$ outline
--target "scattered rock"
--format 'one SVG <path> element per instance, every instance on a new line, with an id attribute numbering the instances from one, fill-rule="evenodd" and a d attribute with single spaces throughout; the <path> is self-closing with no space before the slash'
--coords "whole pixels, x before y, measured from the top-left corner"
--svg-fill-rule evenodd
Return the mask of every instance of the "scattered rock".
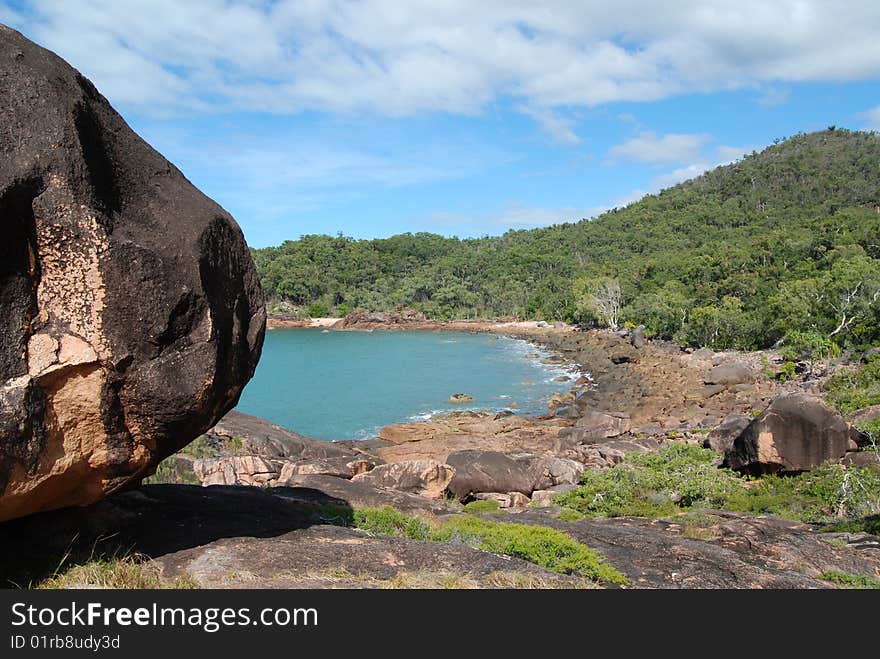
<path id="1" fill-rule="evenodd" d="M 725 465 L 734 469 L 752 474 L 784 472 L 797 472 L 809 470 L 828 460 L 839 461 L 846 452 L 849 439 L 849 428 L 841 416 L 820 398 L 805 393 L 791 393 L 778 396 L 761 415 L 752 421 L 725 455 Z"/>
<path id="2" fill-rule="evenodd" d="M 279 477 L 279 469 L 271 463 L 257 456 L 228 456 L 230 457 L 195 459 L 191 466 L 202 486 L 221 485 L 253 485 L 260 486 L 265 485 Z"/>
<path id="3" fill-rule="evenodd" d="M 587 411 L 577 421 L 572 431 L 577 434 L 579 443 L 587 443 L 620 436 L 630 431 L 631 424 L 629 416 L 624 413 L 605 413 L 593 411 Z"/>
<path id="4" fill-rule="evenodd" d="M 0 130 L 0 217 L 4 241 L 0 293 L 0 521 L 62 506 L 83 505 L 135 484 L 153 472 L 159 462 L 203 433 L 237 402 L 259 359 L 267 317 L 257 274 L 242 232 L 229 214 L 199 191 L 170 163 L 133 132 L 91 83 L 60 58 L 0 25 L 0 52 L 18 54 L 0 58 L 0 113 L 8 130 Z"/>
<path id="5" fill-rule="evenodd" d="M 592 548 L 630 579 L 630 588 L 698 588 L 743 589 L 826 588 L 830 585 L 818 578 L 823 571 L 833 571 L 873 575 L 880 573 L 880 556 L 875 552 L 848 546 L 845 541 L 834 543 L 836 534 L 816 533 L 809 525 L 770 517 L 713 511 L 702 512 L 699 521 L 687 518 L 653 519 L 627 517 L 606 519 L 588 517 L 571 523 L 556 519 L 553 509 L 530 508 L 517 516 L 517 523 L 542 525 L 561 530 Z"/>
<path id="6" fill-rule="evenodd" d="M 850 451 L 845 454 L 841 461 L 842 464 L 851 465 L 862 467 L 872 467 L 880 469 L 880 454 L 876 451 Z"/>
<path id="7" fill-rule="evenodd" d="M 880 405 L 874 405 L 852 412 L 845 417 L 846 421 L 852 424 L 860 424 L 871 421 L 880 417 Z"/>
<path id="8" fill-rule="evenodd" d="M 497 501 L 500 509 L 519 508 L 528 506 L 531 502 L 530 498 L 520 492 L 498 493 L 493 491 L 488 493 L 478 493 L 473 496 L 477 500 L 484 500 Z"/>
<path id="9" fill-rule="evenodd" d="M 534 489 L 544 489 L 563 484 L 572 484 L 579 483 L 581 474 L 586 470 L 585 465 L 572 459 L 552 456 L 544 456 L 533 459 Z"/>
<path id="10" fill-rule="evenodd" d="M 537 490 L 532 493 L 530 505 L 534 507 L 546 507 L 554 505 L 553 500 L 557 495 L 566 493 L 579 487 L 574 484 L 562 484 L 547 489 Z"/>
<path id="11" fill-rule="evenodd" d="M 399 311 L 388 311 L 378 312 L 359 310 L 352 311 L 333 325 L 333 329 L 346 329 L 382 326 L 395 326 L 416 324 L 426 322 L 427 318 L 423 313 L 410 309 Z"/>
<path id="12" fill-rule="evenodd" d="M 308 438 L 261 418 L 249 415 L 233 410 L 228 413 L 211 429 L 206 433 L 207 439 L 216 438 L 228 440 L 226 444 L 240 443 L 239 454 L 257 455 L 267 459 L 289 461 L 293 462 L 328 459 L 354 459 L 359 456 L 345 444 Z"/>
<path id="13" fill-rule="evenodd" d="M 556 392 L 552 395 L 548 401 L 547 406 L 550 409 L 556 409 L 564 407 L 568 407 L 574 405 L 576 401 L 575 395 L 569 392 L 563 393 Z"/>
<path id="14" fill-rule="evenodd" d="M 752 421 L 752 417 L 742 414 L 732 414 L 727 417 L 714 429 L 707 435 L 703 443 L 704 448 L 709 448 L 724 453 L 730 450 L 733 446 L 735 440 L 742 434 Z"/>
<path id="15" fill-rule="evenodd" d="M 580 417 L 581 413 L 579 409 L 575 406 L 567 406 L 565 407 L 561 407 L 556 409 L 555 416 L 559 418 L 570 419 L 576 419 Z"/>
<path id="16" fill-rule="evenodd" d="M 474 401 L 473 397 L 467 394 L 463 393 L 454 393 L 449 397 L 448 401 L 449 403 L 458 404 L 470 402 Z"/>
<path id="17" fill-rule="evenodd" d="M 705 384 L 710 385 L 723 385 L 727 386 L 754 383 L 757 378 L 757 374 L 754 368 L 750 364 L 734 362 L 722 364 L 711 369 L 704 380 Z"/>
<path id="18" fill-rule="evenodd" d="M 317 459 L 308 461 L 284 463 L 278 477 L 281 483 L 290 482 L 296 475 L 327 475 L 342 478 L 351 478 L 358 474 L 365 473 L 373 468 L 373 464 L 366 459 L 362 459 L 350 461 L 346 458 L 337 458 L 335 459 Z"/>
<path id="19" fill-rule="evenodd" d="M 456 470 L 448 464 L 444 464 L 429 460 L 416 460 L 380 465 L 367 472 L 352 477 L 353 482 L 365 483 L 374 487 L 392 489 L 434 499 L 442 498 L 448 486 L 455 476 Z"/>

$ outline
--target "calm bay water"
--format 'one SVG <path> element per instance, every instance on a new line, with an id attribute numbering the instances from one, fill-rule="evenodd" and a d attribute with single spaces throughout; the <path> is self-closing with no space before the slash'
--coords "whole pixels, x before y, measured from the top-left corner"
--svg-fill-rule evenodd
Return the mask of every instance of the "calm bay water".
<path id="1" fill-rule="evenodd" d="M 267 332 L 262 357 L 253 380 L 246 386 L 237 410 L 266 419 L 310 437 L 332 440 L 371 438 L 385 425 L 424 419 L 451 410 L 510 409 L 519 414 L 547 413 L 546 400 L 555 392 L 569 390 L 571 383 L 553 381 L 556 376 L 574 374 L 563 367 L 540 364 L 539 360 L 523 358 L 528 353 L 548 354 L 527 342 L 503 336 L 449 332 L 362 331 L 324 332 L 318 329 L 280 329 Z M 476 399 L 471 403 L 454 405 L 448 402 L 450 394 L 464 392 Z"/>

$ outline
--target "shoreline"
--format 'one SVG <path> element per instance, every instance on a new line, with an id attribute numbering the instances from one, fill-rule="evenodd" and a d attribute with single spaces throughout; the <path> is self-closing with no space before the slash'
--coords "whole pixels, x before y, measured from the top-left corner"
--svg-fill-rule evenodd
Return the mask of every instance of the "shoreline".
<path id="1" fill-rule="evenodd" d="M 347 327 L 339 327 L 340 318 L 321 318 L 293 321 L 270 316 L 268 327 L 273 329 L 320 328 L 332 331 L 451 331 L 500 334 L 527 341 L 560 358 L 577 371 L 569 391 L 579 406 L 597 412 L 628 416 L 635 433 L 659 438 L 669 433 L 700 434 L 706 427 L 714 427 L 730 414 L 743 414 L 764 406 L 776 395 L 789 391 L 817 392 L 796 381 L 786 383 L 756 377 L 754 382 L 721 389 L 705 384 L 705 376 L 710 369 L 721 364 L 746 364 L 758 373 L 762 367 L 762 358 L 773 357 L 772 351 L 741 352 L 737 351 L 687 350 L 671 343 L 648 341 L 638 348 L 634 347 L 629 336 L 603 329 L 579 330 L 574 326 L 560 323 L 551 324 L 543 321 L 433 320 L 392 323 L 361 323 Z M 556 418 L 556 409 L 549 407 L 545 413 L 527 415 L 514 412 L 515 418 L 545 421 Z M 386 426 L 381 429 L 404 425 L 429 424 L 439 418 L 464 412 L 451 411 L 427 420 Z M 468 412 L 475 414 L 492 414 L 488 412 Z"/>
<path id="2" fill-rule="evenodd" d="M 543 321 L 503 321 L 481 320 L 463 320 L 441 321 L 433 320 L 379 323 L 360 323 L 350 326 L 341 326 L 344 318 L 332 317 L 325 317 L 305 319 L 291 319 L 269 314 L 267 320 L 267 330 L 284 329 L 330 329 L 334 331 L 365 331 L 372 330 L 405 331 L 454 331 L 477 332 L 530 331 L 548 330 L 563 331 L 574 331 L 573 326 L 556 327 Z"/>

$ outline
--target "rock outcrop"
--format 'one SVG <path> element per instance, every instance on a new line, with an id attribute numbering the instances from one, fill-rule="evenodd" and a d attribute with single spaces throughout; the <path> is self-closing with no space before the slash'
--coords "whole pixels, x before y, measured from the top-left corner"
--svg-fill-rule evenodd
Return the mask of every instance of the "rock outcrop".
<path id="1" fill-rule="evenodd" d="M 531 460 L 516 460 L 501 453 L 492 451 L 466 450 L 454 452 L 448 456 L 447 463 L 454 468 L 454 476 L 448 486 L 449 491 L 459 499 L 463 500 L 478 493 L 503 493 L 518 492 L 528 496 L 534 491 L 537 478 L 537 474 Z"/>
<path id="2" fill-rule="evenodd" d="M 397 327 L 397 326 L 418 324 L 427 322 L 427 318 L 423 313 L 410 309 L 399 311 L 388 311 L 376 312 L 359 310 L 353 311 L 337 322 L 332 326 L 336 329 Z"/>
<path id="3" fill-rule="evenodd" d="M 258 279 L 242 233 L 230 215 L 200 192 L 172 165 L 134 133 L 88 80 L 52 53 L 32 43 L 14 31 L 0 25 L 0 223 L 4 237 L 0 253 L 0 521 L 59 506 L 87 504 L 149 476 L 158 462 L 208 429 L 236 403 L 260 356 L 265 325 L 265 309 Z"/>
<path id="4" fill-rule="evenodd" d="M 743 433 L 753 420 L 751 416 L 744 414 L 732 414 L 725 418 L 720 425 L 709 432 L 703 443 L 704 448 L 710 448 L 721 453 L 725 453 L 731 449 L 736 439 Z"/>
<path id="5" fill-rule="evenodd" d="M 355 482 L 365 483 L 374 487 L 391 489 L 409 493 L 433 499 L 440 499 L 444 494 L 447 487 L 454 477 L 455 471 L 450 465 L 428 460 L 416 460 L 380 465 L 369 471 L 357 475 L 351 479 Z"/>
<path id="6" fill-rule="evenodd" d="M 841 416 L 818 397 L 803 393 L 792 393 L 777 397 L 734 441 L 732 446 L 725 455 L 725 465 L 734 469 L 755 475 L 769 473 L 791 473 L 809 470 L 828 460 L 840 460 L 847 451 L 851 431 Z"/>

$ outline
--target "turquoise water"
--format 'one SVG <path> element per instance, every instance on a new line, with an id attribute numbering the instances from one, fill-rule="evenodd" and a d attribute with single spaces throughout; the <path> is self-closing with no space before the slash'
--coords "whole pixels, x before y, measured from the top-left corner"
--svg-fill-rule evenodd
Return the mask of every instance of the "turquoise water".
<path id="1" fill-rule="evenodd" d="M 280 329 L 267 332 L 263 353 L 254 377 L 245 389 L 237 410 L 264 418 L 310 437 L 332 440 L 365 439 L 376 436 L 381 426 L 423 419 L 451 410 L 510 409 L 519 414 L 547 413 L 546 400 L 556 391 L 567 391 L 572 383 L 552 381 L 554 377 L 574 374 L 569 368 L 539 364 L 539 360 L 523 358 L 529 353 L 549 354 L 522 340 L 495 335 L 448 332 L 361 331 L 323 332 L 319 329 Z M 448 398 L 459 391 L 474 397 L 473 403 L 449 404 Z"/>

